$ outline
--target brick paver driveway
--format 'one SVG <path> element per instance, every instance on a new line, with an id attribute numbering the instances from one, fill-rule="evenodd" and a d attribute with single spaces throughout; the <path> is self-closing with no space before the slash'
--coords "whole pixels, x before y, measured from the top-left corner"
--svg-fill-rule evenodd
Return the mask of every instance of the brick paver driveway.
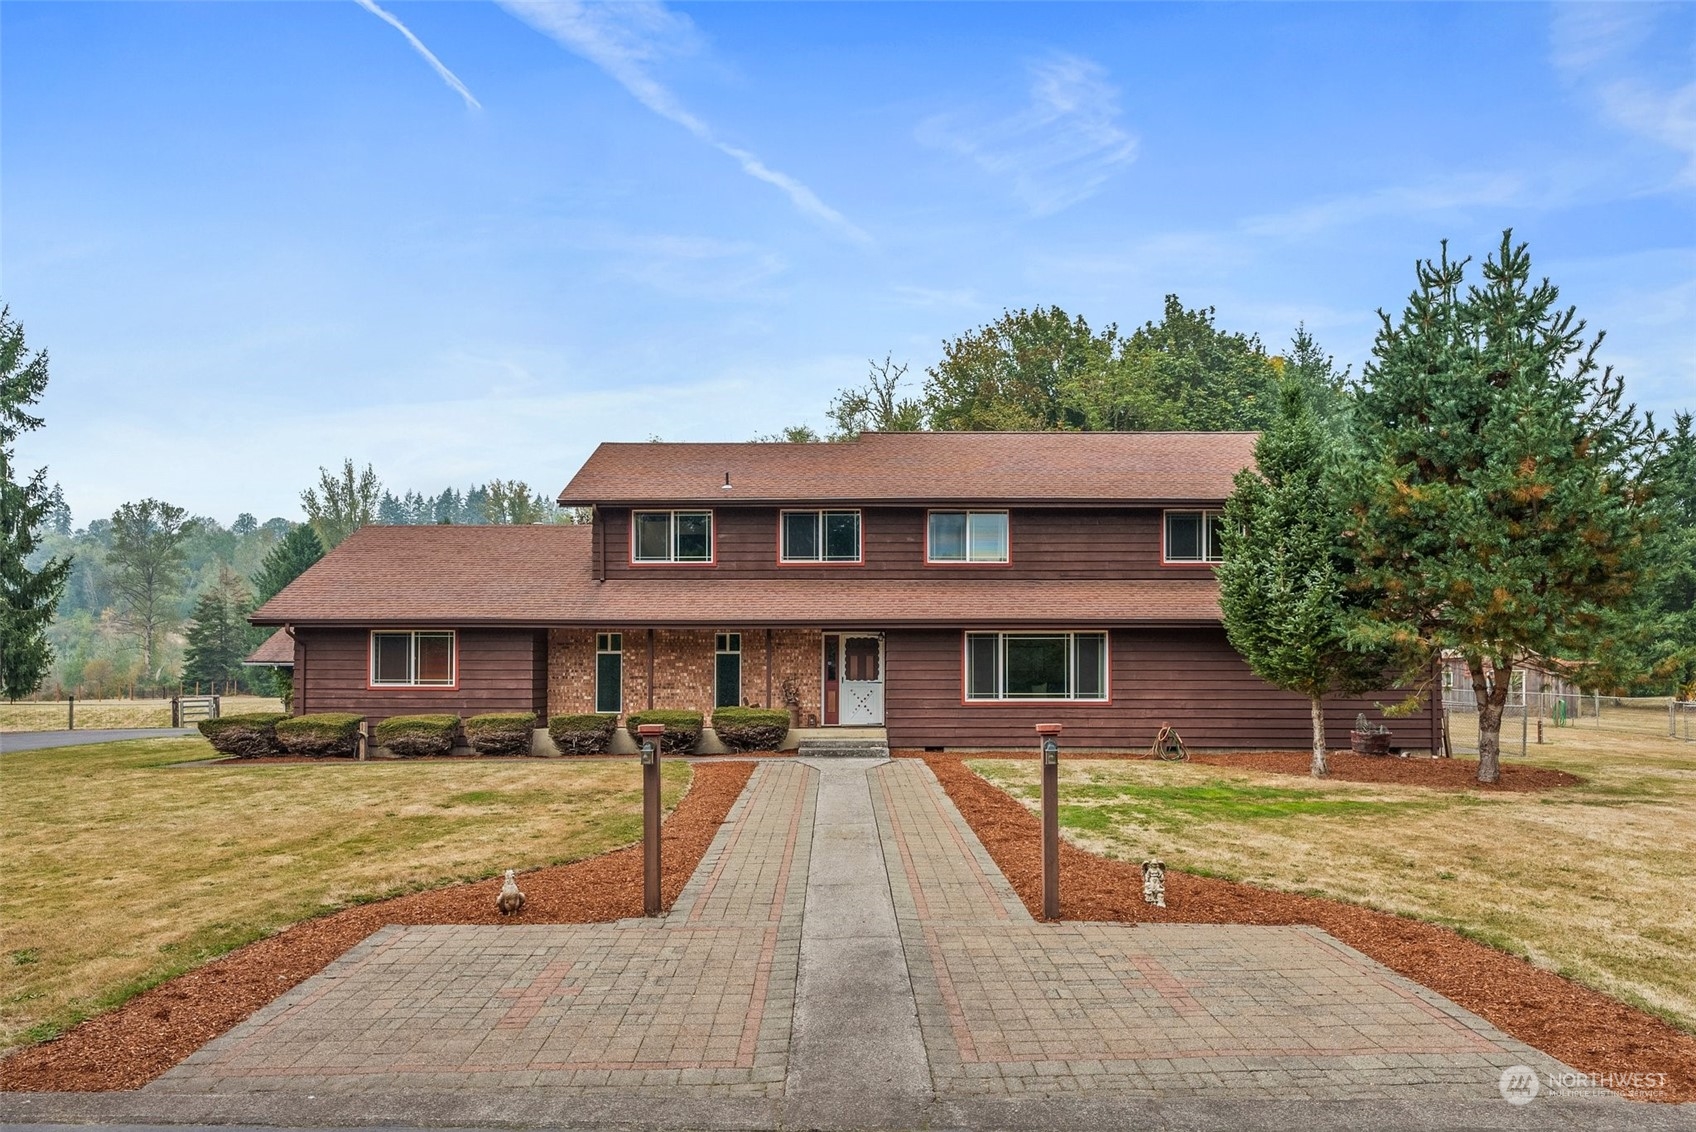
<path id="1" fill-rule="evenodd" d="M 921 761 L 764 761 L 669 916 L 594 926 L 388 927 L 116 1108 L 60 1109 L 70 1115 L 334 1123 L 444 1122 L 597 1122 L 672 1125 L 1111 1127 L 1195 1118 L 1237 1126 L 1386 1127 L 1462 1121 L 1470 1126 L 1688 1127 L 1689 1112 L 1606 1099 L 1546 1099 L 1510 1107 L 1498 1092 L 1503 1069 L 1520 1064 L 1546 1075 L 1565 1068 L 1316 929 L 1300 927 L 1035 923 Z M 39 1110 L 1 1109 L 12 1120 Z"/>

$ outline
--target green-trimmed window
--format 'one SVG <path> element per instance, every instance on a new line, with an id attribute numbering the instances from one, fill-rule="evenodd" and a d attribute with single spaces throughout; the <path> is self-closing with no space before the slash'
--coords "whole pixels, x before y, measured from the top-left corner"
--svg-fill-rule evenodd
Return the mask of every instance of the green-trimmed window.
<path id="1" fill-rule="evenodd" d="M 622 633 L 598 633 L 596 637 L 595 678 L 595 709 L 597 713 L 618 714 L 622 709 L 623 700 L 622 679 Z"/>
<path id="2" fill-rule="evenodd" d="M 715 707 L 734 707 L 741 705 L 741 635 L 737 633 L 717 633 L 715 639 Z"/>

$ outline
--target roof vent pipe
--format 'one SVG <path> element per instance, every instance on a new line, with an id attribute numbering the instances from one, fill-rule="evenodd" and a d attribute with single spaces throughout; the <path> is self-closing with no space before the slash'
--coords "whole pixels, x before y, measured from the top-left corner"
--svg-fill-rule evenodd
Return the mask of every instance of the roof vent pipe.
<path id="1" fill-rule="evenodd" d="M 725 473 L 725 479 L 721 489 L 727 491 L 732 490 L 731 475 L 727 470 Z"/>

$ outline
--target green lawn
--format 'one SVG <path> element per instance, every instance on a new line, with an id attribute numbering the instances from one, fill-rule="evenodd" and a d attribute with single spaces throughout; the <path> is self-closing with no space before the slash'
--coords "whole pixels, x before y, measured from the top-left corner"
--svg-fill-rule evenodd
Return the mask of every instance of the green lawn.
<path id="1" fill-rule="evenodd" d="M 1666 739 L 1663 716 L 1647 719 L 1554 731 L 1528 761 L 1585 776 L 1586 784 L 1538 794 L 1447 793 L 1424 788 L 1323 781 L 1201 764 L 1069 759 L 1063 763 L 1061 817 L 1066 837 L 1086 849 L 1133 861 L 1157 855 L 1175 868 L 1344 900 L 1451 926 L 1696 1031 L 1696 901 L 1690 893 L 1696 852 L 1696 746 Z M 1034 810 L 1039 798 L 1039 767 L 1031 761 L 975 760 L 968 765 Z"/>
<path id="2" fill-rule="evenodd" d="M 0 1048 L 46 1037 L 163 980 L 298 920 L 364 900 L 586 857 L 640 838 L 640 773 L 632 761 L 515 759 L 417 763 L 396 761 L 181 768 L 166 765 L 215 755 L 203 739 L 184 737 L 0 755 L 0 1044 Z M 692 776 L 688 764 L 673 759 L 664 765 L 665 806 L 674 806 Z"/>

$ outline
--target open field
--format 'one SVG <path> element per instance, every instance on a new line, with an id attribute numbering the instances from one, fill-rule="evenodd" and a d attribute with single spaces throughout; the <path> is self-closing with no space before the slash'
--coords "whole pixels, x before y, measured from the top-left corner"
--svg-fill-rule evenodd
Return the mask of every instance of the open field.
<path id="1" fill-rule="evenodd" d="M 1528 761 L 1583 776 L 1581 785 L 1532 794 L 1450 793 L 1421 787 L 1329 782 L 1201 764 L 1070 760 L 1062 764 L 1062 823 L 1066 837 L 1083 848 L 1132 861 L 1158 855 L 1173 868 L 1352 902 L 1453 927 L 1696 1032 L 1696 903 L 1690 899 L 1692 849 L 1696 846 L 1696 746 L 1666 738 L 1664 708 L 1659 733 L 1637 717 L 1545 732 L 1549 742 Z M 1039 767 L 1034 761 L 982 760 L 968 765 L 1033 809 L 1039 798 Z"/>
<path id="2" fill-rule="evenodd" d="M 582 858 L 638 839 L 641 826 L 640 770 L 630 761 L 532 759 L 308 764 L 171 768 L 167 764 L 214 754 L 203 739 L 184 737 L 6 754 L 0 763 L 0 1048 L 44 1038 L 157 983 L 298 920 L 366 899 Z M 692 777 L 688 763 L 672 759 L 664 764 L 664 805 L 673 807 Z"/>
<path id="3" fill-rule="evenodd" d="M 102 729 L 170 727 L 170 703 L 168 699 L 138 700 L 79 700 L 75 704 L 75 725 L 77 729 Z M 0 703 L 0 732 L 62 730 L 67 726 L 67 703 L 62 701 Z M 221 703 L 222 714 L 282 711 L 281 701 L 275 698 L 252 696 L 224 696 Z"/>

